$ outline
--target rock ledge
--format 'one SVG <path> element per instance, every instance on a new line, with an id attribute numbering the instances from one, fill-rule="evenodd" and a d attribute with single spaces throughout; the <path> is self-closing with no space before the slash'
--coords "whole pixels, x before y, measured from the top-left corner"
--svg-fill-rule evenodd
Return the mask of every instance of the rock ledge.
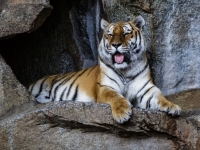
<path id="1" fill-rule="evenodd" d="M 194 124 L 183 117 L 172 117 L 162 112 L 138 109 L 134 108 L 133 111 L 133 115 L 129 122 L 122 125 L 116 123 L 112 117 L 110 107 L 104 104 L 73 102 L 61 102 L 57 103 L 40 104 L 31 110 L 10 117 L 5 119 L 0 122 L 0 142 L 0 146 L 4 149 L 49 149 L 119 149 L 126 148 L 130 149 L 134 147 L 140 149 L 159 149 L 161 148 L 166 150 L 188 148 L 196 149 L 198 138 L 198 133 L 197 128 Z"/>

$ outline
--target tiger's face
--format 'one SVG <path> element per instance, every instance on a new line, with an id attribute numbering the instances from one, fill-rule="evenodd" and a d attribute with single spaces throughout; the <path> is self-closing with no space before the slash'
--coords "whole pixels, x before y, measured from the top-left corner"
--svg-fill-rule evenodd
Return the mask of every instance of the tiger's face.
<path id="1" fill-rule="evenodd" d="M 136 60 L 141 56 L 144 51 L 144 40 L 142 35 L 141 30 L 145 23 L 143 18 L 139 15 L 134 21 L 113 23 L 110 24 L 106 21 L 102 19 L 101 22 L 101 26 L 103 30 L 104 28 L 104 33 L 103 38 L 101 42 L 101 47 L 102 51 L 100 52 L 107 62 L 108 63 L 112 65 L 116 68 L 126 68 L 132 62 Z"/>

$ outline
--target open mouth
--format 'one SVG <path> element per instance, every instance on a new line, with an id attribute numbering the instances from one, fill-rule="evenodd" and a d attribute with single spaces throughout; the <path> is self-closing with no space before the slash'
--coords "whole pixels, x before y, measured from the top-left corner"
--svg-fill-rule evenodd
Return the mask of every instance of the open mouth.
<path id="1" fill-rule="evenodd" d="M 117 51 L 113 56 L 113 62 L 118 64 L 122 64 L 123 62 L 127 62 L 128 64 L 128 58 L 124 52 L 124 54 Z"/>

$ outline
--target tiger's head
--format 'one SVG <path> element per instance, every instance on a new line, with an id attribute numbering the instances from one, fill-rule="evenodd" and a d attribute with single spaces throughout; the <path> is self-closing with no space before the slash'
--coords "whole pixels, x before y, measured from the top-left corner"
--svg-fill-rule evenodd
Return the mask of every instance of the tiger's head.
<path id="1" fill-rule="evenodd" d="M 145 50 L 144 41 L 143 37 L 141 32 L 143 27 L 145 24 L 143 17 L 139 16 L 134 20 L 129 22 L 125 22 L 109 23 L 103 19 L 101 21 L 101 27 L 104 31 L 103 37 L 99 46 L 99 51 L 100 59 L 103 59 L 103 61 L 110 65 L 114 66 L 115 68 L 120 69 L 128 67 L 130 63 L 135 61 L 136 60 L 140 57 L 141 57 Z"/>

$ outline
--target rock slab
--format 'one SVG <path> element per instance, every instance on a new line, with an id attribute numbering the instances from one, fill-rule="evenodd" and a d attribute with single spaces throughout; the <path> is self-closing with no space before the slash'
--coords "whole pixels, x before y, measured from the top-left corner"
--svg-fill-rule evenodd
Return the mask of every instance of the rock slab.
<path id="1" fill-rule="evenodd" d="M 114 150 L 123 149 L 130 149 L 147 150 L 152 149 L 156 150 L 163 149 L 167 150 L 184 149 L 196 149 L 198 137 L 197 128 L 189 121 L 181 117 L 177 118 L 174 118 L 161 112 L 137 109 L 133 108 L 133 115 L 130 121 L 123 125 L 115 123 L 112 117 L 110 107 L 104 104 L 67 102 L 62 102 L 60 103 L 50 103 L 37 106 L 33 109 L 5 119 L 0 122 L 0 147 L 4 149 L 9 149 L 34 150 L 39 149 L 48 150 L 55 149 L 59 150 L 70 149 L 68 150 L 77 149 L 110 149 Z"/>

